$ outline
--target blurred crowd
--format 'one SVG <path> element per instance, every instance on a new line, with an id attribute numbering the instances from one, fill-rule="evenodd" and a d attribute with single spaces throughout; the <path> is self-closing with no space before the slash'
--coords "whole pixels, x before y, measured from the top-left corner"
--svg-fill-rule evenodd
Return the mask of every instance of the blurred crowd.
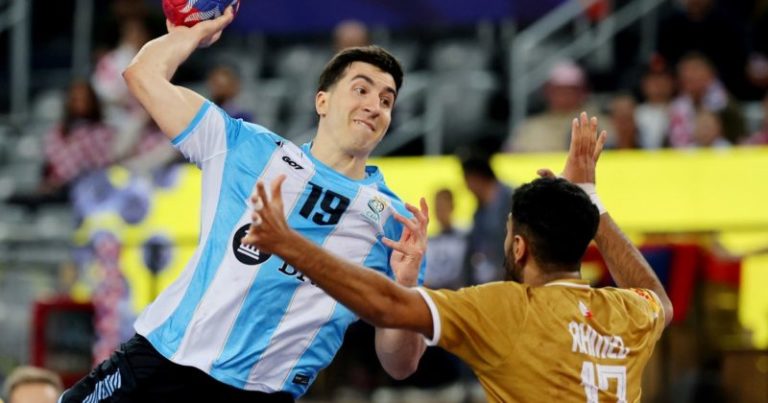
<path id="1" fill-rule="evenodd" d="M 757 1 L 751 9 L 743 2 L 735 3 L 712 0 L 683 0 L 659 21 L 656 51 L 642 66 L 632 66 L 638 73 L 616 81 L 614 87 L 595 95 L 590 83 L 590 72 L 576 61 L 562 60 L 551 67 L 548 80 L 540 92 L 544 106 L 515 126 L 511 133 L 497 141 L 502 152 L 553 152 L 567 150 L 570 121 L 579 111 L 586 110 L 598 116 L 609 134 L 609 147 L 617 149 L 706 148 L 768 144 L 768 29 L 768 7 Z M 121 73 L 142 45 L 158 33 L 151 30 L 150 8 L 134 6 L 131 0 L 114 1 L 115 21 L 119 21 L 119 36 L 115 47 L 97 50 L 91 76 L 74 79 L 68 88 L 60 120 L 46 136 L 44 145 L 46 162 L 40 190 L 45 193 L 56 193 L 87 172 L 120 163 L 132 170 L 146 172 L 180 160 L 152 121 L 127 91 Z M 257 96 L 261 88 L 248 88 L 255 94 L 242 94 L 241 72 L 235 64 L 213 64 L 206 73 L 204 94 L 234 117 L 260 121 L 248 103 L 240 104 L 241 99 Z M 351 20 L 340 23 L 332 35 L 328 51 L 371 43 L 371 36 L 365 24 Z M 475 138 L 467 136 L 466 143 L 455 144 L 455 148 L 470 146 Z M 619 41 L 616 46 L 633 46 Z"/>

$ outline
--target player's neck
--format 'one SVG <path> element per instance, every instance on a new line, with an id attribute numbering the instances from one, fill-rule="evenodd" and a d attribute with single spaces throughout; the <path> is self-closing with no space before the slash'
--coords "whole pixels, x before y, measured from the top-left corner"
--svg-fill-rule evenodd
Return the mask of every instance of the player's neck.
<path id="1" fill-rule="evenodd" d="M 527 270 L 524 277 L 525 283 L 531 286 L 542 286 L 548 283 L 559 280 L 565 280 L 582 279 L 579 271 L 574 271 L 544 272 L 540 270 Z"/>
<path id="2" fill-rule="evenodd" d="M 330 143 L 322 141 L 316 141 L 312 143 L 311 152 L 315 158 L 336 171 L 350 178 L 358 180 L 365 178 L 365 168 L 367 161 L 367 156 L 358 156 L 347 153 Z"/>

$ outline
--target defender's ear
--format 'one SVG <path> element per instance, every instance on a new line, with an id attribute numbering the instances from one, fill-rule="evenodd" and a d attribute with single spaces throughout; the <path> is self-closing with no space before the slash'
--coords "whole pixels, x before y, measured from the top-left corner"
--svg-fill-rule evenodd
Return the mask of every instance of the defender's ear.
<path id="1" fill-rule="evenodd" d="M 527 241 L 523 237 L 519 235 L 515 235 L 513 239 L 513 255 L 516 263 L 521 264 L 525 262 L 523 261 L 527 258 L 528 252 L 528 248 Z"/>

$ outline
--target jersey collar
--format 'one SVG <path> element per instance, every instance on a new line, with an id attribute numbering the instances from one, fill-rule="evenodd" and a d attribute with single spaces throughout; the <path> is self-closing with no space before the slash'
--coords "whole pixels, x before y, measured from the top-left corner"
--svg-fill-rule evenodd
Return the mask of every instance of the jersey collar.
<path id="1" fill-rule="evenodd" d="M 588 281 L 581 279 L 558 279 L 560 280 L 555 280 L 545 284 L 544 286 L 561 286 L 573 288 L 592 289 Z"/>

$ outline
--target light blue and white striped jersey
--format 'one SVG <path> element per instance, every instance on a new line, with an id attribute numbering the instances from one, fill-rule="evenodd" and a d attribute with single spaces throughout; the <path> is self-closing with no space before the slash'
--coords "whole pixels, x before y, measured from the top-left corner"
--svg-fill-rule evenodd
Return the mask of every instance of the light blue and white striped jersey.
<path id="1" fill-rule="evenodd" d="M 173 145 L 202 170 L 201 237 L 196 252 L 179 277 L 141 314 L 135 326 L 137 332 L 147 338 L 161 354 L 178 364 L 197 367 L 220 381 L 239 388 L 267 392 L 287 391 L 296 397 L 303 395 L 320 370 L 328 365 L 340 347 L 346 328 L 357 319 L 353 313 L 331 298 L 302 274 L 279 258 L 239 244 L 250 223 L 250 195 L 257 181 L 261 180 L 268 184 L 282 174 L 288 175 L 282 189 L 286 218 L 290 226 L 306 237 L 343 258 L 393 277 L 389 262 L 391 251 L 381 241 L 382 236 L 398 240 L 403 226 L 393 218 L 393 212 L 411 216 L 402 203 L 385 185 L 381 174 L 376 167 L 366 167 L 366 179 L 353 180 L 335 171 L 312 156 L 308 145 L 299 147 L 261 126 L 233 119 L 213 104 L 206 102 L 186 130 L 173 140 Z M 425 274 L 422 264 L 420 282 Z"/>

